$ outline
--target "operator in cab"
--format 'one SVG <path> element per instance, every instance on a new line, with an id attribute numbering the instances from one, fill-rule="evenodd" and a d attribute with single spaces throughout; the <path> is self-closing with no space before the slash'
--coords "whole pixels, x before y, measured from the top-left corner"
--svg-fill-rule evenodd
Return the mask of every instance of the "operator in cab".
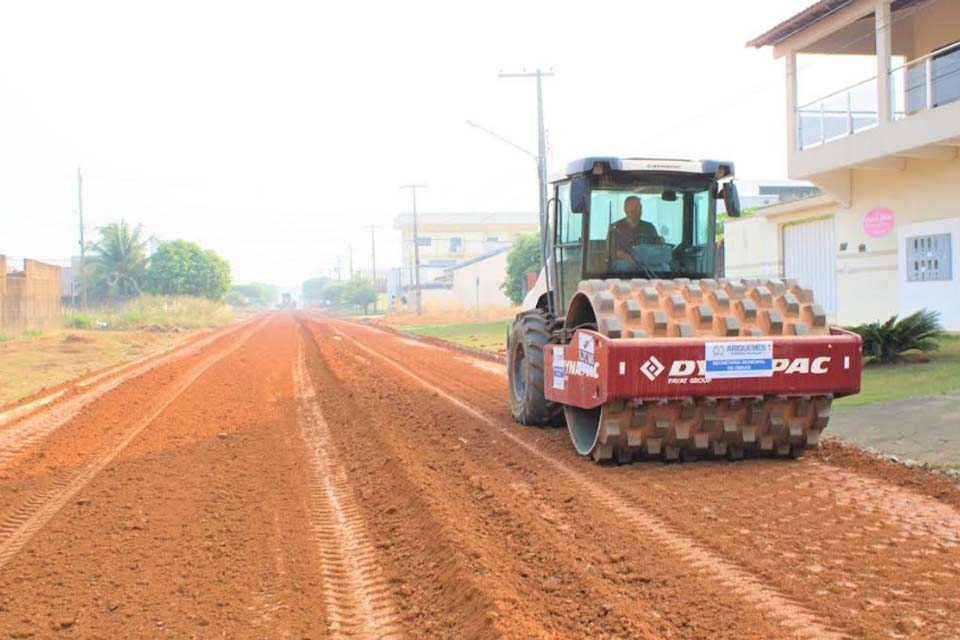
<path id="1" fill-rule="evenodd" d="M 616 271 L 624 271 L 631 270 L 639 266 L 631 249 L 639 245 L 663 244 L 663 240 L 652 223 L 642 220 L 642 203 L 640 198 L 636 196 L 628 196 L 624 202 L 624 212 L 626 216 L 611 225 L 608 238 L 612 257 L 612 268 Z"/>

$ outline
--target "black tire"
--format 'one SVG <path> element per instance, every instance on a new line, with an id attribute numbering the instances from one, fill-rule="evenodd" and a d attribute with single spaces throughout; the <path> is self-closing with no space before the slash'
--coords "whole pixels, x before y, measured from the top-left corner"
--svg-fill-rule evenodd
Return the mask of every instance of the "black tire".
<path id="1" fill-rule="evenodd" d="M 544 393 L 544 351 L 550 340 L 551 318 L 542 310 L 538 309 L 518 314 L 514 322 L 509 337 L 508 366 L 509 394 L 512 414 L 518 423 L 526 425 L 555 425 L 561 422 L 562 405 L 546 400 Z"/>

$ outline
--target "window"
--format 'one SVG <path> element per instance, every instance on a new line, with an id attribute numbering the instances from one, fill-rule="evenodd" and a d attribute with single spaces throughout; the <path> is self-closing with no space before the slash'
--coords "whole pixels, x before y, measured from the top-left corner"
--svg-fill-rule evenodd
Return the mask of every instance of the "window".
<path id="1" fill-rule="evenodd" d="M 556 239 L 557 243 L 556 253 L 557 269 L 559 281 L 556 285 L 560 293 L 560 307 L 564 309 L 576 291 L 582 275 L 582 246 L 581 242 L 583 221 L 583 213 L 573 213 L 570 208 L 570 183 L 566 182 L 560 185 L 557 190 L 556 215 L 560 229 L 555 232 L 552 224 L 550 233 L 557 233 Z"/>
<path id="2" fill-rule="evenodd" d="M 706 189 L 677 190 L 665 189 L 657 184 L 635 190 L 609 189 L 596 189 L 592 191 L 588 234 L 587 277 L 603 277 L 608 274 L 625 274 L 664 277 L 712 277 L 714 269 L 711 236 L 710 196 Z M 635 225 L 625 221 L 628 200 L 639 199 L 641 213 Z"/>
<path id="3" fill-rule="evenodd" d="M 464 248 L 462 237 L 454 236 L 449 239 L 449 251 L 454 253 L 463 252 Z"/>
<path id="4" fill-rule="evenodd" d="M 925 109 L 941 106 L 960 99 L 960 42 L 956 42 L 944 47 L 927 61 L 922 60 L 907 68 L 906 82 L 907 113 L 913 113 Z"/>
<path id="5" fill-rule="evenodd" d="M 423 236 L 418 236 L 417 241 L 417 245 L 421 247 L 430 247 L 432 243 L 431 242 L 431 238 Z"/>
<path id="6" fill-rule="evenodd" d="M 952 280 L 952 233 L 907 237 L 906 242 L 907 282 Z"/>
<path id="7" fill-rule="evenodd" d="M 956 48 L 960 42 L 949 45 L 950 49 L 934 56 L 932 62 L 932 89 L 933 107 L 940 106 L 960 100 L 960 48 Z"/>

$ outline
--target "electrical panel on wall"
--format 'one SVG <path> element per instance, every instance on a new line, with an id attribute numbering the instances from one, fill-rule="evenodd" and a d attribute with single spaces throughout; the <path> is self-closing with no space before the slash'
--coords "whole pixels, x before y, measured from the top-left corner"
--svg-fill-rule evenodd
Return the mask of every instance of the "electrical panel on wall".
<path id="1" fill-rule="evenodd" d="M 952 233 L 907 237 L 906 244 L 907 282 L 948 280 L 952 280 Z"/>

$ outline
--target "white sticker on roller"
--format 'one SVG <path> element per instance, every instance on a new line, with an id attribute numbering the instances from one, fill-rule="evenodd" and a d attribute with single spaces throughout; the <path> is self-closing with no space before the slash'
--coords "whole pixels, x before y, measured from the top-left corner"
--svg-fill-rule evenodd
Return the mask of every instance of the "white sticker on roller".
<path id="1" fill-rule="evenodd" d="M 705 342 L 705 373 L 708 378 L 732 378 L 771 377 L 773 373 L 773 341 L 730 341 L 728 342 Z"/>
<path id="2" fill-rule="evenodd" d="M 562 346 L 553 346 L 553 359 L 552 363 L 553 381 L 553 388 L 557 390 L 564 390 L 564 354 Z"/>
<path id="3" fill-rule="evenodd" d="M 581 333 L 577 335 L 579 336 L 578 348 L 578 355 L 577 372 L 583 375 L 593 376 L 595 371 L 594 362 L 594 341 L 592 336 Z"/>

